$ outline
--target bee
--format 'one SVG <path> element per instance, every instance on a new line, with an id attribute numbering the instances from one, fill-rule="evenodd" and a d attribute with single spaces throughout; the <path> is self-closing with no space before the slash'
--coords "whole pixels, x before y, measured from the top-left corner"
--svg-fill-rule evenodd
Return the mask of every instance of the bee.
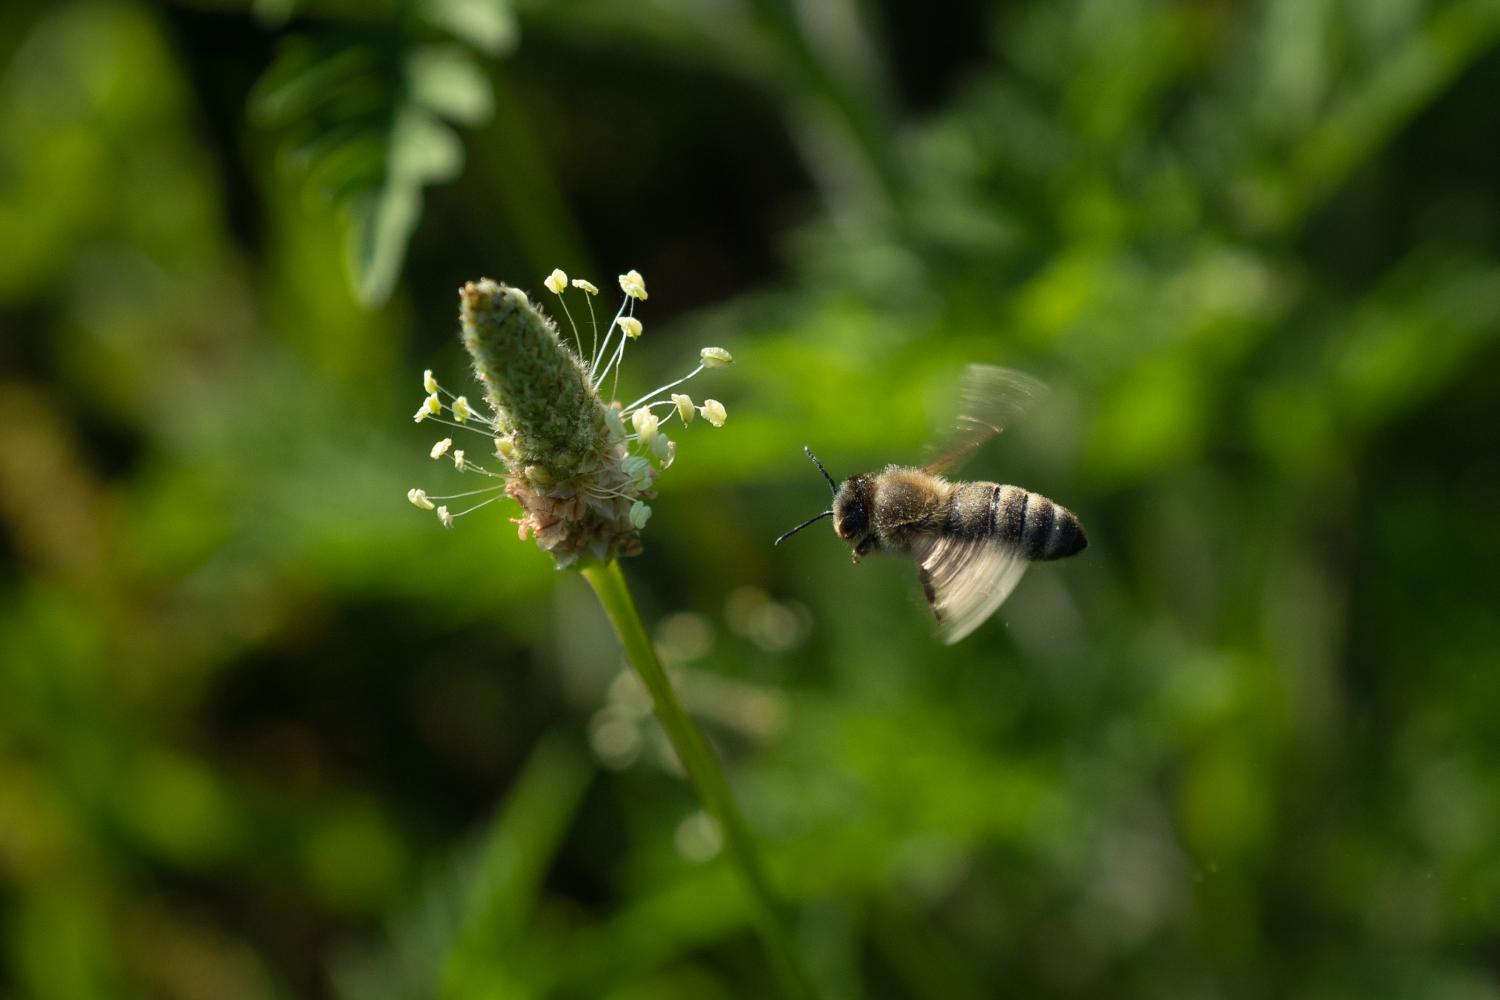
<path id="1" fill-rule="evenodd" d="M 832 517 L 836 536 L 853 546 L 852 562 L 876 550 L 908 555 L 916 561 L 919 579 L 943 641 L 951 645 L 964 638 L 991 616 L 1008 597 L 1031 562 L 1060 560 L 1084 550 L 1088 541 L 1077 515 L 1044 496 L 1017 486 L 985 481 L 950 482 L 943 478 L 993 437 L 1045 390 L 1041 383 L 1019 372 L 991 366 L 970 365 L 963 378 L 957 426 L 933 458 L 920 467 L 891 465 L 878 472 L 857 474 L 837 483 L 809 447 L 803 449 L 832 489 L 832 506 L 777 537 L 776 545 L 821 519 Z"/>

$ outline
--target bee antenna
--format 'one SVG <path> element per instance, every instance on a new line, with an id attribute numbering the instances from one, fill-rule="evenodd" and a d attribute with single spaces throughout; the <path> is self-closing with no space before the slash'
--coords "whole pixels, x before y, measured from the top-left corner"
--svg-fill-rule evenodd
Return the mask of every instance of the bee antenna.
<path id="1" fill-rule="evenodd" d="M 810 447 L 805 445 L 804 450 L 807 455 L 830 485 L 831 490 L 835 495 L 838 489 L 837 484 L 823 465 L 810 449 Z"/>
<path id="2" fill-rule="evenodd" d="M 775 539 L 773 546 L 778 546 L 781 542 L 814 523 L 822 519 L 833 515 L 834 511 L 831 509 L 820 513 L 810 518 L 784 533 Z"/>

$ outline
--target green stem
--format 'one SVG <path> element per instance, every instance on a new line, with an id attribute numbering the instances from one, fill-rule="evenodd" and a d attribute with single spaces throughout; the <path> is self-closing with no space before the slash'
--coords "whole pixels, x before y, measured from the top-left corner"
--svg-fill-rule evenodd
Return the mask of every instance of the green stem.
<path id="1" fill-rule="evenodd" d="M 628 657 L 650 695 L 657 715 L 707 812 L 716 820 L 723 834 L 726 857 L 738 871 L 748 893 L 755 921 L 788 997 L 811 998 L 816 994 L 799 958 L 744 821 L 734 801 L 721 768 L 706 740 L 685 712 L 645 630 L 617 562 L 587 567 L 582 573 L 594 589 L 620 639 Z"/>

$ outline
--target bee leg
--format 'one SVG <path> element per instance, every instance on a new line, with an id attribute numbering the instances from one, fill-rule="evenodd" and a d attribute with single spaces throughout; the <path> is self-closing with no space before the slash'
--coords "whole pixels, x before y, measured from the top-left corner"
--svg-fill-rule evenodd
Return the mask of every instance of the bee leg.
<path id="1" fill-rule="evenodd" d="M 938 606 L 936 593 L 928 568 L 919 565 L 918 574 L 923 591 L 930 608 L 939 625 L 943 624 L 943 615 Z"/>
<path id="2" fill-rule="evenodd" d="M 857 565 L 862 557 L 867 554 L 878 546 L 878 540 L 874 534 L 865 537 L 852 552 L 851 562 Z"/>

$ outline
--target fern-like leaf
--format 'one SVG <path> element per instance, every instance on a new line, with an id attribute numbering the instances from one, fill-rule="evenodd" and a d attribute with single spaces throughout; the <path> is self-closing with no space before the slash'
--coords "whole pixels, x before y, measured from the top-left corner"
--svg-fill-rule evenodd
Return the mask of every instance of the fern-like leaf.
<path id="1" fill-rule="evenodd" d="M 351 284 L 361 302 L 372 307 L 386 301 L 397 283 L 410 239 L 420 220 L 424 187 L 453 180 L 462 170 L 465 150 L 453 125 L 478 126 L 492 114 L 492 91 L 474 50 L 489 56 L 504 52 L 516 38 L 507 0 L 427 0 L 394 12 L 386 23 L 330 23 L 289 37 L 252 95 L 252 112 L 259 121 L 282 132 L 282 159 L 338 206 L 346 235 L 346 262 Z"/>

